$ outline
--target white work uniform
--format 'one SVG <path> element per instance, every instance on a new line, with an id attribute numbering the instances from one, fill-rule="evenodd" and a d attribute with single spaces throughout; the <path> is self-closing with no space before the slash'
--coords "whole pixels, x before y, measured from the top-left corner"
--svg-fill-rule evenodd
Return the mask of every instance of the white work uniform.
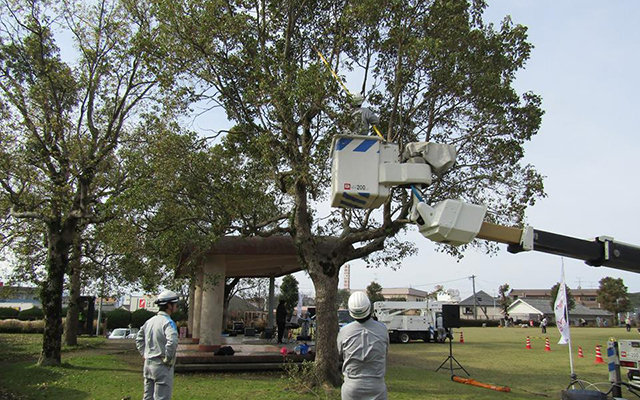
<path id="1" fill-rule="evenodd" d="M 358 135 L 368 135 L 371 125 L 377 125 L 380 121 L 378 116 L 373 113 L 369 108 L 363 107 L 356 107 L 352 112 L 351 116 L 353 121 L 352 122 L 353 126 L 351 130 L 353 134 Z"/>
<path id="2" fill-rule="evenodd" d="M 339 332 L 337 341 L 339 354 L 343 361 L 342 371 L 344 379 L 341 391 L 342 400 L 387 400 L 387 389 L 384 379 L 386 372 L 386 356 L 388 351 L 389 341 L 388 331 L 385 325 L 371 318 L 362 323 L 355 321 L 343 327 Z"/>
<path id="3" fill-rule="evenodd" d="M 139 331 L 136 338 L 136 346 L 141 355 L 145 358 L 143 374 L 144 380 L 144 391 L 143 400 L 170 400 L 173 386 L 174 365 L 178 343 L 178 337 L 177 326 L 167 313 L 160 311 L 157 315 L 146 321 Z"/>

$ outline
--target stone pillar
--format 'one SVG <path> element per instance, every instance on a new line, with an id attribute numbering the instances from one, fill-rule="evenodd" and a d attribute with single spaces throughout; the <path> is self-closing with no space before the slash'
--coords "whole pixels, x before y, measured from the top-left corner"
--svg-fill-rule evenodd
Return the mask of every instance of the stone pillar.
<path id="1" fill-rule="evenodd" d="M 269 281 L 268 314 L 268 327 L 272 328 L 275 326 L 274 319 L 275 296 L 275 279 L 274 275 L 269 277 Z"/>
<path id="2" fill-rule="evenodd" d="M 194 301 L 195 303 L 195 285 L 196 277 L 192 277 L 189 287 L 188 308 L 188 317 L 187 328 L 188 332 L 187 337 L 191 338 L 193 334 L 194 310 L 195 306 Z"/>
<path id="3" fill-rule="evenodd" d="M 223 319 L 224 289 L 226 266 L 225 256 L 221 255 L 216 255 L 207 258 L 203 266 L 204 274 L 202 297 L 201 315 L 199 348 L 203 351 L 217 351 L 221 346 L 221 335 Z"/>
<path id="4" fill-rule="evenodd" d="M 197 344 L 200 335 L 200 330 L 202 315 L 201 311 L 203 290 L 203 273 L 202 269 L 196 273 L 196 278 L 194 296 L 194 301 L 193 326 L 193 330 L 192 337 Z"/>

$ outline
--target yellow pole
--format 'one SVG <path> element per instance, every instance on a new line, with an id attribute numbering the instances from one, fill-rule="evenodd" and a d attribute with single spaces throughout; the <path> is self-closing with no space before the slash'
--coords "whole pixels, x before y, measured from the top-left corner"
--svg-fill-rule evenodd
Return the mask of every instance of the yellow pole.
<path id="1" fill-rule="evenodd" d="M 341 85 L 345 92 L 348 96 L 352 96 L 351 94 L 343 82 L 333 69 L 331 66 L 319 50 L 316 50 L 319 56 L 324 63 L 328 68 L 333 76 L 340 85 Z M 373 124 L 373 129 L 378 136 L 384 140 L 384 136 L 379 132 L 378 128 L 374 125 Z"/>

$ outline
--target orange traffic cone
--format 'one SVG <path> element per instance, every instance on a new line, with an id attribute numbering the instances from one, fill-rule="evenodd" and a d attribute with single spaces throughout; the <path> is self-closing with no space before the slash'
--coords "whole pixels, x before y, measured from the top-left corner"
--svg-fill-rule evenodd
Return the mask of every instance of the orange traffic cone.
<path id="1" fill-rule="evenodd" d="M 459 342 L 463 344 L 464 342 L 464 338 L 462 330 L 460 333 L 460 340 Z"/>
<path id="2" fill-rule="evenodd" d="M 544 351 L 546 352 L 550 352 L 551 350 L 548 336 L 545 340 L 545 347 Z"/>
<path id="3" fill-rule="evenodd" d="M 581 347 L 579 347 L 578 352 L 578 357 L 580 358 L 584 358 L 583 351 Z"/>
<path id="4" fill-rule="evenodd" d="M 526 344 L 526 349 L 532 349 L 530 337 L 528 336 L 527 335 Z"/>
<path id="5" fill-rule="evenodd" d="M 597 364 L 604 363 L 601 352 L 601 347 L 602 346 L 598 345 L 596 347 L 596 358 L 595 363 Z"/>

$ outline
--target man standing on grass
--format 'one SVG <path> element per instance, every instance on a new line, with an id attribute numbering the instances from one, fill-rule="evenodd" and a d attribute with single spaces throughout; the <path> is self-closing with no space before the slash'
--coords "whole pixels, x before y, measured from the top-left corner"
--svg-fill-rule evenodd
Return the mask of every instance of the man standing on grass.
<path id="1" fill-rule="evenodd" d="M 337 340 L 339 356 L 343 360 L 342 369 L 344 380 L 341 390 L 342 400 L 387 400 L 387 390 L 384 378 L 386 373 L 386 359 L 389 343 L 388 331 L 385 325 L 371 318 L 371 305 L 367 296 L 361 292 L 354 292 L 348 300 L 349 313 L 355 320 L 340 329 Z"/>
<path id="2" fill-rule="evenodd" d="M 170 400 L 173 386 L 174 368 L 178 343 L 178 333 L 176 323 L 171 319 L 171 315 L 177 311 L 179 296 L 174 292 L 166 290 L 161 293 L 155 303 L 158 304 L 160 310 L 157 315 L 146 321 L 139 331 L 136 338 L 136 347 L 145 360 L 143 372 L 144 382 L 144 391 L 143 400 Z"/>
<path id="3" fill-rule="evenodd" d="M 541 331 L 542 334 L 546 334 L 546 329 L 548 322 L 547 318 L 545 316 L 540 323 Z"/>

